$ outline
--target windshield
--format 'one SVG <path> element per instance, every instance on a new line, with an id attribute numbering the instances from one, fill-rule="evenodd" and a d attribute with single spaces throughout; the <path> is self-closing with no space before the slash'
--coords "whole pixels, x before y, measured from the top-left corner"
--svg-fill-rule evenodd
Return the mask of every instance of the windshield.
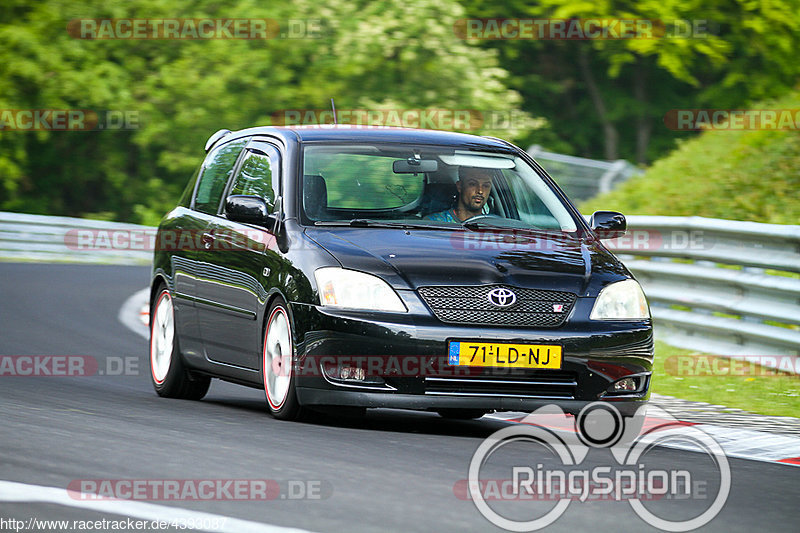
<path id="1" fill-rule="evenodd" d="M 305 222 L 321 225 L 334 224 L 368 225 L 406 224 L 418 227 L 462 227 L 479 226 L 573 232 L 577 230 L 576 222 L 564 204 L 538 173 L 520 157 L 511 153 L 482 152 L 441 147 L 395 145 L 320 145 L 308 146 L 304 149 L 302 194 Z"/>

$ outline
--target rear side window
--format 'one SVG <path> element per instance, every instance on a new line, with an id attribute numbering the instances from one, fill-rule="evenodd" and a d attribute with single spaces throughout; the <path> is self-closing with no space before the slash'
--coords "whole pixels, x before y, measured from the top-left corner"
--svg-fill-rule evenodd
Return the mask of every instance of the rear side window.
<path id="1" fill-rule="evenodd" d="M 270 211 L 273 211 L 277 187 L 280 177 L 280 159 L 277 150 L 265 146 L 262 152 L 261 148 L 257 151 L 248 148 L 241 166 L 234 179 L 231 189 L 230 194 L 235 195 L 251 195 L 263 198 L 266 202 Z"/>
<path id="2" fill-rule="evenodd" d="M 242 139 L 233 142 L 227 143 L 213 150 L 207 157 L 202 168 L 196 193 L 194 206 L 196 210 L 209 214 L 216 214 L 218 209 L 225 186 L 242 149 L 249 139 Z"/>

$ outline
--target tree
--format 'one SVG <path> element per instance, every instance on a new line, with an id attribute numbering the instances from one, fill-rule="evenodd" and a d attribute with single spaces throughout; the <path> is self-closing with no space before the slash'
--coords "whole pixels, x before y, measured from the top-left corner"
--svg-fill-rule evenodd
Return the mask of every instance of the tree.
<path id="1" fill-rule="evenodd" d="M 221 127 L 235 129 L 269 123 L 275 112 L 287 109 L 324 109 L 333 95 L 340 108 L 446 109 L 485 110 L 513 114 L 522 101 L 517 93 L 506 88 L 507 72 L 498 66 L 496 52 L 469 45 L 453 36 L 452 25 L 464 10 L 453 1 L 415 0 L 356 1 L 334 0 L 323 5 L 307 0 L 284 3 L 265 3 L 254 0 L 196 0 L 189 11 L 172 0 L 145 0 L 133 3 L 120 0 L 91 0 L 80 6 L 56 0 L 29 5 L 17 0 L 0 13 L 0 109 L 79 109 L 128 111 L 139 116 L 138 128 L 120 131 L 58 132 L 0 131 L 0 208 L 45 213 L 93 216 L 154 223 L 173 203 L 202 156 L 202 147 L 207 137 Z M 291 24 L 316 28 L 302 38 L 183 40 L 143 40 L 75 39 L 65 30 L 72 19 L 142 18 L 169 19 L 177 17 L 196 18 L 271 19 L 284 31 Z M 485 127 L 472 133 L 498 133 L 506 137 L 524 136 L 537 124 L 524 114 L 514 130 L 490 131 Z"/>
<path id="2" fill-rule="evenodd" d="M 799 0 L 777 0 L 769 3 L 744 0 L 650 0 L 638 2 L 609 0 L 595 2 L 544 0 L 534 5 L 519 1 L 510 4 L 493 0 L 462 0 L 471 17 L 518 17 L 564 19 L 628 19 L 653 21 L 654 28 L 666 30 L 664 38 L 603 40 L 536 40 L 488 41 L 483 46 L 501 51 L 501 64 L 512 72 L 511 87 L 520 91 L 525 102 L 524 109 L 533 115 L 546 117 L 562 141 L 559 145 L 582 155 L 615 159 L 621 155 L 643 163 L 671 148 L 676 134 L 658 126 L 665 113 L 673 108 L 724 107 L 744 106 L 753 100 L 783 94 L 798 81 L 800 65 L 793 56 L 800 43 L 800 34 L 793 25 L 800 8 Z M 690 36 L 686 34 L 684 21 L 697 24 Z M 532 140 L 537 140 L 538 132 L 532 132 Z"/>

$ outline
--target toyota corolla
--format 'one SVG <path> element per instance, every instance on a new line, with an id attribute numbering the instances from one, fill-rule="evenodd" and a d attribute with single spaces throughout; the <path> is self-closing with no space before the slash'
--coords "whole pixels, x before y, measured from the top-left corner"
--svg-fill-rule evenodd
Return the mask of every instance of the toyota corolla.
<path id="1" fill-rule="evenodd" d="M 601 240 L 624 234 L 626 223 L 620 212 L 598 211 L 587 222 L 543 169 L 522 150 L 503 140 L 439 131 L 337 126 L 294 128 L 261 127 L 236 131 L 220 130 L 207 141 L 205 157 L 176 207 L 160 223 L 152 273 L 150 359 L 154 389 L 160 396 L 199 399 L 206 394 L 212 377 L 264 390 L 269 411 L 280 419 L 296 419 L 308 409 L 385 407 L 433 411 L 450 418 L 475 418 L 496 410 L 530 411 L 550 403 L 574 414 L 591 402 L 608 402 L 628 417 L 648 399 L 653 360 L 652 322 L 643 292 L 626 267 L 605 248 Z"/>

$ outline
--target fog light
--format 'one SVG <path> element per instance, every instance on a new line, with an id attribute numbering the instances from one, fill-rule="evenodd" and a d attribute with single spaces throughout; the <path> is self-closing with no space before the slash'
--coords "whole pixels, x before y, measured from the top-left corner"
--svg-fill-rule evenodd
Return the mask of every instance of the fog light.
<path id="1" fill-rule="evenodd" d="M 617 381 L 609 388 L 609 392 L 635 392 L 638 388 L 638 381 L 636 378 L 632 378 L 624 378 Z"/>
<path id="2" fill-rule="evenodd" d="M 350 386 L 361 385 L 363 386 L 387 388 L 385 381 L 381 376 L 375 375 L 368 375 L 365 368 L 353 366 L 351 362 L 339 363 L 328 361 L 324 361 L 321 365 L 321 369 L 326 379 L 335 384 L 346 384 Z"/>
<path id="3" fill-rule="evenodd" d="M 348 380 L 363 381 L 366 375 L 364 368 L 352 367 L 341 367 L 339 371 L 339 378 L 343 380 Z"/>

